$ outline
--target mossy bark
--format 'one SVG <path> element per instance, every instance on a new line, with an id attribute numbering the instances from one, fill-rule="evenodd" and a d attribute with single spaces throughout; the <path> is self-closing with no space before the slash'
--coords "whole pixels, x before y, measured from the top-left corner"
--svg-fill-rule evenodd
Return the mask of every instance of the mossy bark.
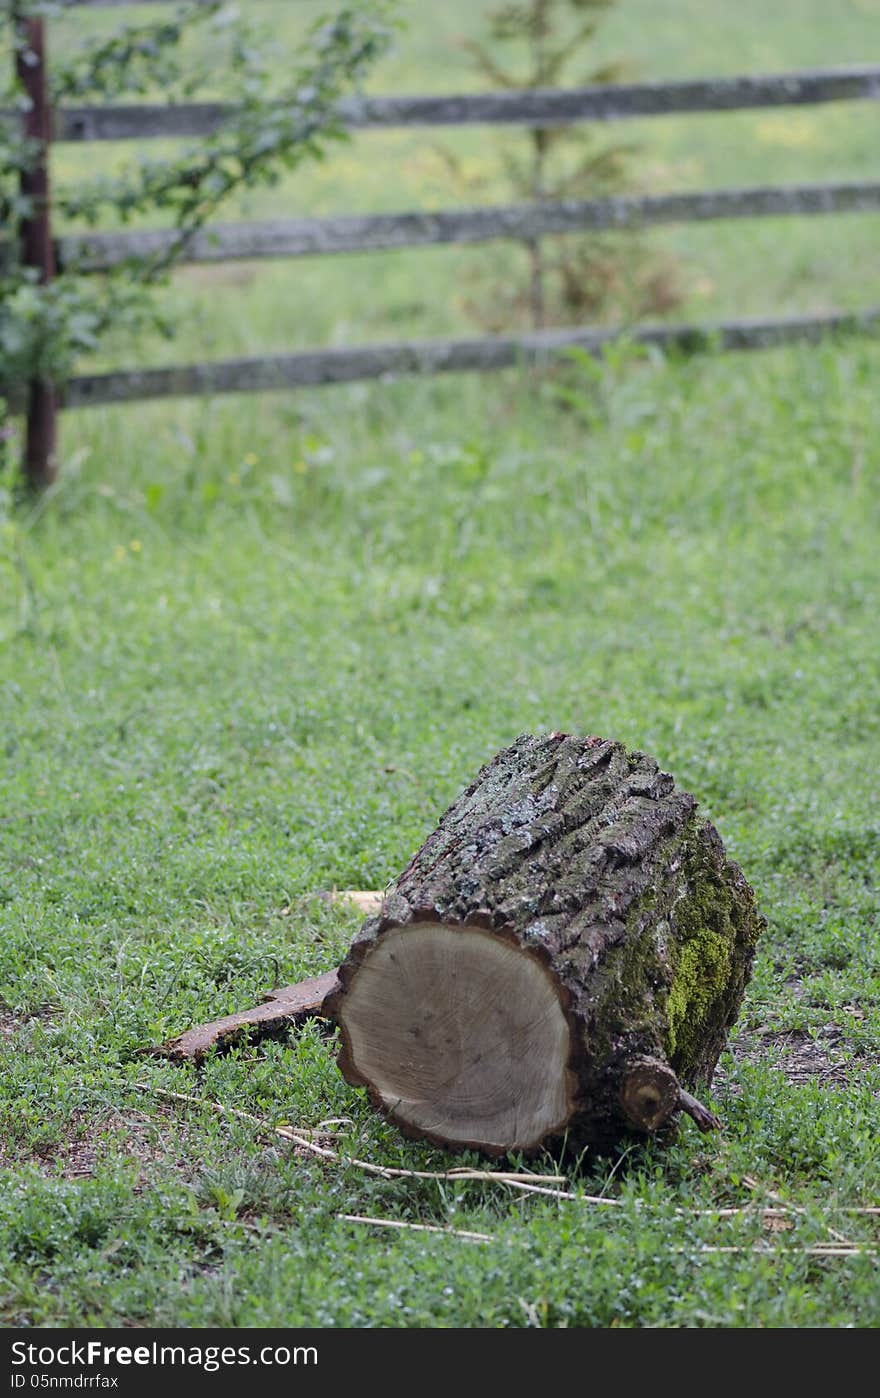
<path id="1" fill-rule="evenodd" d="M 340 985 L 324 1004 L 341 1028 L 340 1069 L 349 1081 L 369 1087 L 373 1100 L 405 1129 L 445 1144 L 464 1143 L 442 1128 L 416 1129 L 375 1084 L 359 1056 L 347 1017 L 348 998 L 381 939 L 394 930 L 441 925 L 448 944 L 450 929 L 488 931 L 539 963 L 550 977 L 568 1026 L 567 1062 L 548 1066 L 548 1073 L 564 1073 L 566 1110 L 541 1139 L 480 1140 L 478 1131 L 466 1143 L 498 1154 L 503 1149 L 533 1150 L 562 1135 L 574 1150 L 587 1145 L 609 1146 L 634 1130 L 650 1134 L 683 1108 L 705 1125 L 712 1121 L 686 1089 L 708 1082 L 740 1007 L 762 923 L 752 891 L 736 864 L 727 858 L 715 828 L 697 815 L 696 804 L 653 759 L 613 741 L 554 734 L 540 737 L 523 736 L 489 762 L 443 816 L 438 826 L 388 891 L 379 914 L 366 920 L 340 969 Z M 443 1001 L 444 986 L 426 986 L 425 997 Z M 394 948 L 406 949 L 407 939 L 397 934 Z"/>

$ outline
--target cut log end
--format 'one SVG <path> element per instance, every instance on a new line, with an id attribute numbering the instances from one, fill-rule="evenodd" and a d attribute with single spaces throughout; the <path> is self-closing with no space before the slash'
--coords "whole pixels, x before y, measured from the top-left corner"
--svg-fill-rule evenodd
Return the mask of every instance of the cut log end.
<path id="1" fill-rule="evenodd" d="M 572 1051 L 570 1027 L 560 999 L 560 989 L 536 957 L 505 938 L 477 927 L 430 922 L 386 930 L 358 964 L 338 1005 L 343 1046 L 339 1064 L 348 1081 L 368 1087 L 375 1103 L 408 1133 L 450 1145 L 498 1154 L 511 1150 L 534 1150 L 544 1139 L 562 1131 L 573 1110 L 573 1077 L 568 1067 Z"/>

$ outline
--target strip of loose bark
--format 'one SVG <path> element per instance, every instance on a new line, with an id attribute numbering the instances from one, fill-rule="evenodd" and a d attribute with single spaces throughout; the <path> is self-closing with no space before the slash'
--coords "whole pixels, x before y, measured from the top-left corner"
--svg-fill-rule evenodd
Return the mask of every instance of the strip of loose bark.
<path id="1" fill-rule="evenodd" d="M 338 988 L 337 972 L 333 970 L 320 977 L 313 978 L 270 992 L 258 1006 L 196 1027 L 147 1052 L 180 1061 L 201 1061 L 211 1048 L 228 1048 L 247 1032 L 251 1040 L 272 1036 L 287 1028 L 297 1027 L 310 1018 L 320 1016 L 323 999 Z M 347 902 L 365 916 L 375 914 L 381 906 L 383 896 L 380 891 L 356 890 L 338 890 L 334 888 L 316 896 L 329 903 Z"/>
<path id="2" fill-rule="evenodd" d="M 211 1048 L 228 1047 L 249 1031 L 251 1038 L 267 1037 L 289 1027 L 297 1027 L 308 1019 L 320 1015 L 323 999 L 338 986 L 338 972 L 334 971 L 271 992 L 263 1003 L 252 1008 L 191 1029 L 149 1052 L 155 1055 L 185 1061 L 201 1061 Z"/>

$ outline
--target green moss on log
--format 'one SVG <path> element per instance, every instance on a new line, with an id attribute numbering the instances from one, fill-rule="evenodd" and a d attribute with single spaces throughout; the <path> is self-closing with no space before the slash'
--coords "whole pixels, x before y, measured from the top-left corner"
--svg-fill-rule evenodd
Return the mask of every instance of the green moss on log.
<path id="1" fill-rule="evenodd" d="M 722 935 L 710 928 L 700 927 L 689 933 L 680 950 L 667 1005 L 669 1030 L 668 1051 L 670 1057 L 675 1057 L 679 1049 L 684 1056 L 690 1056 L 693 1040 L 698 1037 L 702 1026 L 716 1000 L 723 992 L 730 969 L 731 959 L 730 945 Z"/>
<path id="2" fill-rule="evenodd" d="M 668 1038 L 665 1046 L 670 1063 L 686 1082 L 710 1078 L 715 1062 L 706 1055 L 707 1034 L 717 1043 L 720 1031 L 730 1027 L 740 1003 L 763 919 L 756 915 L 753 892 L 734 863 L 725 859 L 714 828 L 705 823 L 688 842 L 684 865 L 686 894 L 673 912 L 675 924 L 671 963 L 672 978 L 667 1000 Z"/>

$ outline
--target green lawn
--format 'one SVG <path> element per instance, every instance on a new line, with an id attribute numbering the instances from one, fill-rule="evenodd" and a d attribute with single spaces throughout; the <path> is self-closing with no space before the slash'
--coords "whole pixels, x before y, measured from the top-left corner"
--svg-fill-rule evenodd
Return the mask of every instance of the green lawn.
<path id="1" fill-rule="evenodd" d="M 0 1018 L 5 1040 L 1 1314 L 10 1322 L 377 1325 L 874 1325 L 878 1318 L 875 1261 L 810 1253 L 836 1235 L 876 1245 L 872 1217 L 843 1211 L 878 1203 L 880 960 L 876 927 L 878 674 L 876 644 L 877 345 L 852 341 L 824 349 L 609 369 L 590 429 L 514 376 L 333 391 L 307 396 L 72 415 L 67 424 L 68 467 L 55 497 L 4 526 L 2 640 L 3 739 Z M 700 800 L 755 886 L 770 923 L 738 1030 L 712 1098 L 727 1130 L 703 1139 L 685 1122 L 679 1143 L 586 1162 L 574 1188 L 619 1198 L 619 1209 L 511 1196 L 500 1188 L 376 1180 L 358 1169 L 317 1164 L 247 1125 L 154 1094 L 162 1087 L 304 1127 L 347 1116 L 341 1148 L 373 1162 L 444 1168 L 455 1159 L 402 1142 L 336 1074 L 331 1047 L 312 1031 L 287 1044 L 256 1044 L 194 1070 L 144 1059 L 138 1051 L 196 1022 L 253 1004 L 263 990 L 333 966 L 358 919 L 307 897 L 326 887 L 380 887 L 397 872 L 482 761 L 521 731 L 553 728 L 610 735 L 654 753 Z M 494 1245 L 341 1223 L 338 1213 L 376 1215 L 487 1232 Z M 764 1235 L 753 1212 L 729 1219 L 698 1211 L 767 1200 L 773 1192 L 798 1209 L 786 1231 Z M 702 1245 L 744 1247 L 744 1253 L 702 1253 Z"/>
<path id="2" fill-rule="evenodd" d="M 880 1156 L 880 832 L 877 819 L 880 343 L 850 337 L 818 348 L 669 360 L 618 349 L 598 379 L 572 363 L 566 379 L 580 407 L 560 404 L 551 374 L 531 381 L 520 372 L 71 413 L 64 418 L 61 483 L 39 503 L 16 504 L 0 479 L 0 1317 L 5 1326 L 876 1327 Z M 314 1026 L 284 1041 L 254 1042 L 190 1068 L 145 1056 L 143 1050 L 195 1024 L 254 1004 L 266 989 L 333 968 L 359 925 L 356 913 L 313 897 L 326 888 L 380 888 L 400 870 L 480 764 L 519 733 L 556 729 L 609 736 L 652 753 L 701 804 L 755 888 L 768 924 L 741 1016 L 707 1097 L 726 1129 L 704 1137 L 686 1119 L 677 1139 L 565 1163 L 570 1199 L 520 1193 L 500 1184 L 381 1178 L 346 1160 L 435 1171 L 476 1161 L 404 1141 L 336 1072 L 333 1044 Z M 263 268 L 248 285 L 205 296 L 204 272 L 180 279 L 201 316 L 167 352 L 171 357 L 380 336 L 416 291 L 431 308 L 405 329 L 435 334 L 455 323 L 438 254 L 419 254 L 373 279 L 366 258 Z M 844 3 L 830 33 L 799 22 L 820 3 L 727 7 L 681 3 L 677 38 L 645 0 L 622 0 L 606 41 L 617 50 L 630 38 L 645 76 L 865 60 L 876 3 Z M 765 227 L 749 311 L 783 303 L 776 272 L 800 266 L 804 305 L 864 297 L 878 262 L 856 264 L 842 233 L 836 257 L 793 222 Z M 869 169 L 872 110 L 833 115 L 851 174 Z M 386 86 L 411 89 L 438 54 L 413 28 Z M 729 288 L 749 277 L 733 232 L 700 231 Z M 331 1124 L 338 1161 L 319 1160 L 269 1130 Z M 387 165 L 388 198 L 355 168 L 346 187 L 371 207 L 414 197 Z M 773 176 L 821 178 L 817 152 L 788 146 Z M 489 1242 L 347 1221 L 354 1214 L 487 1235 Z M 457 83 L 454 59 L 439 57 L 424 87 Z M 876 219 L 850 220 L 867 249 Z M 119 363 L 135 363 L 153 349 L 129 344 Z"/>

